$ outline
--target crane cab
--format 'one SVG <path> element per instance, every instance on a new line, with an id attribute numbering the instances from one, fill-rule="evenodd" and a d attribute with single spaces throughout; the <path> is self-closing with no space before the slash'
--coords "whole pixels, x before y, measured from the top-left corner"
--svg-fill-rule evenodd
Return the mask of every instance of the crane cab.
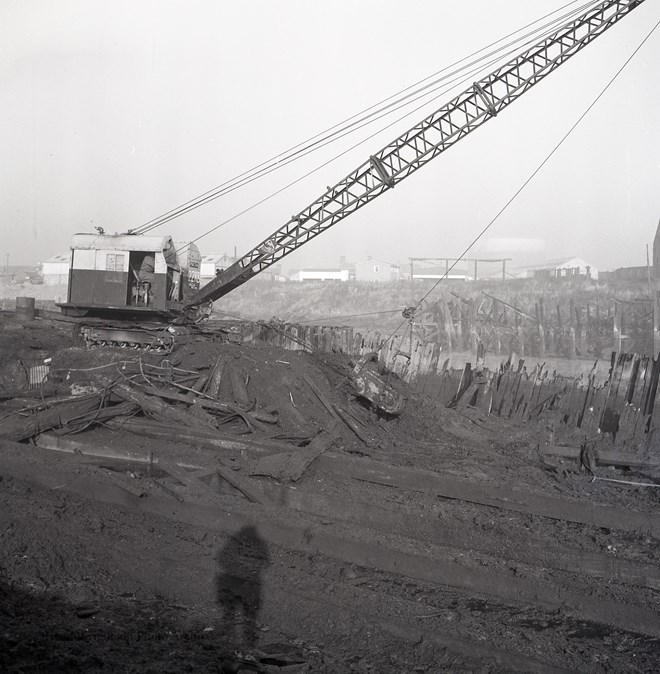
<path id="1" fill-rule="evenodd" d="M 63 313 L 70 315 L 95 315 L 124 317 L 128 314 L 134 317 L 150 315 L 170 315 L 180 313 L 184 300 L 198 288 L 201 257 L 195 244 L 174 242 L 170 236 L 152 236 L 121 234 L 76 234 L 72 240 L 67 302 L 58 304 Z"/>

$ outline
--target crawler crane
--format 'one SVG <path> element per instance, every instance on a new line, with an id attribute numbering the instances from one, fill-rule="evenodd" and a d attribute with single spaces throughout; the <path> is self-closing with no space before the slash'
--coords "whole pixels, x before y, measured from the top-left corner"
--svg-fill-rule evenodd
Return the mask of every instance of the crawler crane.
<path id="1" fill-rule="evenodd" d="M 496 116 L 536 84 L 642 4 L 645 0 L 607 0 L 593 5 L 585 12 L 481 79 L 384 147 L 301 211 L 203 287 L 199 287 L 199 253 L 194 245 L 181 246 L 168 237 L 132 235 L 78 235 L 74 236 L 67 302 L 60 305 L 63 313 L 109 317 L 144 316 L 149 315 L 168 320 L 196 320 L 208 314 L 212 303 L 238 287 L 395 186 L 467 135 Z M 140 267 L 150 255 L 153 259 L 153 274 L 147 282 L 140 278 Z"/>

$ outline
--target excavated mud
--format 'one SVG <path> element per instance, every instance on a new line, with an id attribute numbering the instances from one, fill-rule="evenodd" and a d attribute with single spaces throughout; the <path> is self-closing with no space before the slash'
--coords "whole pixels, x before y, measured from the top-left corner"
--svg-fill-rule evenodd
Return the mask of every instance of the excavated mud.
<path id="1" fill-rule="evenodd" d="M 208 335 L 184 337 L 169 354 L 119 349 L 85 349 L 71 325 L 39 320 L 27 327 L 0 316 L 0 430 L 43 409 L 48 401 L 76 395 L 101 395 L 106 410 L 124 403 L 111 392 L 120 384 L 145 395 L 159 389 L 166 408 L 199 415 L 198 427 L 159 420 L 138 407 L 118 419 L 65 421 L 30 439 L 0 441 L 0 670 L 10 672 L 178 672 L 182 671 L 345 672 L 654 672 L 660 659 L 660 558 L 657 525 L 659 489 L 596 481 L 578 460 L 542 457 L 540 449 L 548 440 L 544 424 L 516 423 L 472 408 L 450 409 L 389 373 L 383 375 L 406 399 L 400 416 L 386 415 L 355 395 L 348 356 L 286 350 L 261 343 L 235 344 Z M 199 410 L 192 401 L 219 362 L 226 368 L 212 405 Z M 595 469 L 597 475 L 654 485 L 654 476 L 613 467 Z M 30 388 L 29 370 L 48 361 L 48 381 Z M 159 422 L 165 430 L 157 436 L 136 432 Z M 611 527 L 596 518 L 597 513 L 614 513 Z"/>

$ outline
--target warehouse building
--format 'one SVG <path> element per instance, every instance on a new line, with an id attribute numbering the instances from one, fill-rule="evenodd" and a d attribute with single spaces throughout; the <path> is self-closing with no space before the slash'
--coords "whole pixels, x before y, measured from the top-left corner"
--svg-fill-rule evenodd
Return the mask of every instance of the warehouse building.
<path id="1" fill-rule="evenodd" d="M 67 252 L 54 255 L 41 264 L 41 271 L 45 285 L 51 285 L 68 284 L 69 272 L 71 261 L 71 253 Z"/>
<path id="2" fill-rule="evenodd" d="M 355 263 L 355 279 L 358 281 L 385 282 L 398 281 L 400 277 L 400 268 L 398 264 L 393 264 L 387 261 L 371 258 L 361 262 Z"/>
<path id="3" fill-rule="evenodd" d="M 526 276 L 536 278 L 563 278 L 568 279 L 582 276 L 587 278 L 598 279 L 598 269 L 581 258 L 575 257 L 548 261 L 543 263 L 526 269 Z"/>

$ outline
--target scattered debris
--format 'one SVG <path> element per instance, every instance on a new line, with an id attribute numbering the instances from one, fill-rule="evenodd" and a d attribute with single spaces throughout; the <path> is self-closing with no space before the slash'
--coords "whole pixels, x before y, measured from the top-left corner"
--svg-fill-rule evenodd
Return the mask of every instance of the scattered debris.
<path id="1" fill-rule="evenodd" d="M 650 483 L 644 483 L 635 481 L 623 480 L 618 479 L 595 476 L 591 476 L 591 482 L 602 481 L 630 486 L 637 487 L 656 488 L 660 488 L 660 484 Z"/>
<path id="2" fill-rule="evenodd" d="M 43 410 L 32 413 L 19 411 L 3 419 L 0 428 L 0 436 L 17 441 L 28 439 L 53 428 L 62 428 L 90 412 L 94 412 L 98 410 L 101 403 L 100 397 L 94 396 L 74 402 L 62 402 L 58 404 L 57 400 L 51 402 L 51 406 Z"/>
<path id="3" fill-rule="evenodd" d="M 289 453 L 276 454 L 260 459 L 252 470 L 251 474 L 271 477 L 284 482 L 294 482 L 300 480 L 305 471 L 313 462 L 317 458 L 331 447 L 337 439 L 335 424 L 327 432 L 323 431 L 316 436 L 308 446 Z"/>
<path id="4" fill-rule="evenodd" d="M 593 386 L 582 389 L 539 369 L 528 373 L 522 363 L 491 372 L 484 368 L 437 369 L 443 392 L 437 396 L 429 379 L 415 388 L 381 368 L 371 352 L 350 369 L 348 357 L 334 349 L 321 356 L 257 345 L 239 347 L 224 341 L 184 339 L 168 354 L 72 349 L 53 352 L 48 379 L 32 391 L 23 370 L 20 395 L 3 403 L 0 433 L 25 444 L 3 443 L 3 475 L 13 486 L 26 479 L 54 500 L 47 511 L 48 525 L 64 527 L 80 512 L 72 507 L 62 519 L 58 508 L 74 497 L 86 499 L 90 540 L 102 540 L 106 526 L 114 547 L 132 528 L 97 516 L 94 503 L 138 516 L 156 532 L 137 526 L 136 535 L 156 546 L 144 558 L 145 582 L 167 583 L 168 578 L 209 579 L 215 552 L 227 533 L 253 522 L 278 552 L 272 573 L 285 584 L 264 583 L 270 617 L 257 626 L 260 645 L 282 632 L 272 617 L 289 598 L 294 606 L 307 591 L 315 620 L 336 599 L 338 617 L 362 605 L 372 618 L 394 619 L 393 630 L 403 641 L 418 643 L 420 630 L 405 632 L 405 624 L 429 623 L 429 632 L 448 629 L 447 643 L 455 645 L 454 622 L 466 630 L 487 628 L 477 609 L 437 607 L 429 588 L 440 588 L 461 600 L 476 589 L 497 599 L 489 605 L 524 602 L 535 613 L 555 603 L 564 621 L 570 610 L 599 624 L 605 614 L 618 625 L 646 635 L 656 615 L 642 593 L 657 588 L 658 567 L 648 553 L 658 530 L 651 516 L 653 479 L 629 479 L 627 471 L 655 469 L 652 446 L 632 451 L 618 444 L 633 437 L 635 403 L 621 409 L 616 440 L 613 433 L 567 437 L 565 430 L 584 410 L 585 396 L 603 395 Z M 225 658 L 225 671 L 314 672 L 308 648 L 291 657 L 285 648 L 265 652 L 257 647 Z M 599 488 L 579 476 L 580 461 L 592 471 L 589 477 L 615 482 L 618 475 L 629 489 Z M 191 633 L 223 639 L 223 631 L 211 620 L 193 624 Z M 381 662 L 371 668 L 362 657 L 355 671 L 407 671 L 405 664 Z M 142 564 L 115 559 L 115 572 L 130 579 L 129 567 Z M 92 602 L 81 605 L 97 626 L 106 612 L 91 613 Z M 530 566 L 543 582 L 532 581 L 519 571 Z M 533 534 L 521 529 L 532 515 L 536 522 Z M 421 662 L 409 671 L 427 671 L 431 662 Z M 370 398 L 358 392 L 358 382 L 370 389 Z M 645 384 L 632 397 L 635 402 L 650 387 Z M 547 630 L 532 647 L 548 643 Z M 551 659 L 564 663 L 561 646 Z M 570 536 L 572 548 L 563 547 L 562 536 Z M 592 532 L 582 546 L 579 531 Z M 552 572 L 579 569 L 574 576 Z M 487 650 L 492 648 L 492 634 L 486 633 Z M 522 626 L 525 637 L 537 633 Z M 502 620 L 493 613 L 496 631 Z"/>
<path id="5" fill-rule="evenodd" d="M 367 447 L 371 447 L 372 443 L 360 430 L 355 423 L 351 420 L 346 412 L 342 408 L 335 404 L 331 406 L 339 417 L 346 425 Z"/>

